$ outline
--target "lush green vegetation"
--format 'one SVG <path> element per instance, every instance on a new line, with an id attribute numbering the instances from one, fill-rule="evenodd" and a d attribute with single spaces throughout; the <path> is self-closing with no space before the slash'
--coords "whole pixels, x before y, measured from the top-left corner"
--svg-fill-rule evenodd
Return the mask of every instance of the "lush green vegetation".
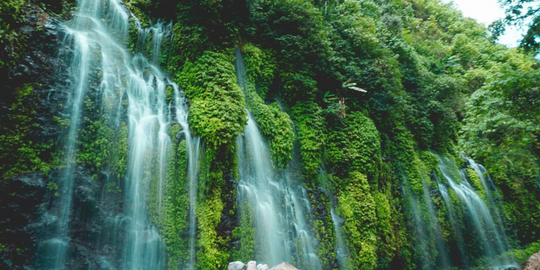
<path id="1" fill-rule="evenodd" d="M 313 210 L 311 224 L 318 241 L 316 247 L 323 269 L 338 269 L 337 236 L 331 216 L 332 209 L 343 219 L 341 227 L 350 256 L 346 269 L 411 269 L 435 267 L 441 260 L 436 241 L 437 234 L 455 255 L 458 238 L 455 228 L 466 229 L 467 224 L 451 222 L 452 216 L 463 212 L 455 191 L 448 190 L 452 212 L 442 197 L 437 185 L 445 182 L 438 168 L 439 160 L 433 151 L 451 159 L 460 169 L 467 167 L 460 155 L 466 155 L 485 165 L 497 188 L 497 203 L 502 204 L 501 215 L 516 258 L 520 263 L 537 250 L 540 239 L 540 62 L 522 49 L 510 49 L 496 43 L 484 26 L 464 17 L 450 5 L 438 0 L 268 0 L 246 1 L 220 0 L 191 1 L 140 0 L 127 2 L 128 8 L 146 24 L 159 18 L 173 21 L 172 34 L 160 60 L 189 100 L 189 124 L 194 135 L 202 138 L 205 145 L 201 159 L 197 209 L 197 265 L 199 269 L 223 269 L 229 260 L 252 260 L 256 246 L 251 211 L 237 213 L 236 188 L 237 171 L 236 140 L 246 125 L 248 107 L 269 145 L 276 169 L 283 170 L 297 157 L 299 181 L 307 189 Z M 60 166 L 53 141 L 33 141 L 29 135 L 36 127 L 36 82 L 29 82 L 14 89 L 0 128 L 0 174 L 3 180 L 38 170 L 46 174 Z M 186 142 L 174 139 L 181 129 L 174 124 L 169 131 L 171 138 L 164 195 L 160 202 L 157 196 L 156 176 L 152 176 L 148 202 L 149 218 L 164 237 L 169 269 L 175 269 L 188 261 L 186 236 L 188 209 L 186 170 L 187 163 Z M 119 126 L 113 126 L 109 115 L 88 98 L 85 104 L 77 161 L 96 181 L 103 170 L 109 170 L 119 179 L 123 179 L 127 170 L 128 128 L 123 118 Z M 0 2 L 0 73 L 7 74 L 24 50 L 21 37 L 13 27 L 25 23 L 19 16 L 26 0 Z M 528 13 L 512 13 L 517 4 L 531 2 L 505 0 L 511 14 L 507 21 L 517 21 L 524 14 L 534 21 L 522 45 L 531 51 L 538 50 L 538 10 L 533 9 Z M 233 63 L 235 47 L 244 54 L 247 73 L 244 90 L 239 87 Z M 481 198 L 487 202 L 487 194 L 474 171 L 469 168 L 464 171 L 470 184 Z M 473 258 L 468 267 L 486 267 L 486 258 Z M 106 190 L 117 195 L 123 192 L 112 180 Z M 70 121 L 57 116 L 58 127 L 68 127 Z M 57 192 L 53 181 L 47 186 L 51 192 Z M 421 224 L 426 232 L 414 231 Z M 173 99 L 170 88 L 167 103 Z"/>

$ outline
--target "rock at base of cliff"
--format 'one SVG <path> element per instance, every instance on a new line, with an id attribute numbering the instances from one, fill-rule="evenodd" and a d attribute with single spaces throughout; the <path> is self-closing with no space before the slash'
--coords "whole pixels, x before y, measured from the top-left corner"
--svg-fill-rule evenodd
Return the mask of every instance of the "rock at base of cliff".
<path id="1" fill-rule="evenodd" d="M 273 267 L 271 270 L 298 270 L 298 269 L 291 265 L 284 262 L 280 264 Z"/>
<path id="2" fill-rule="evenodd" d="M 230 262 L 227 269 L 230 270 L 244 270 L 246 269 L 246 265 L 243 263 L 239 261 L 234 261 L 236 262 Z"/>
<path id="3" fill-rule="evenodd" d="M 538 252 L 530 257 L 528 261 L 526 263 L 523 269 L 524 270 L 540 270 L 540 252 Z"/>

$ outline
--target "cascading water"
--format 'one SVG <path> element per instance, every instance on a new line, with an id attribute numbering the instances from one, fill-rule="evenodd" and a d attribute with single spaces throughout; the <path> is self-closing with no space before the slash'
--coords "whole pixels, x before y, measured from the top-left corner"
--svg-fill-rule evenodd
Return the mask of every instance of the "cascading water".
<path id="1" fill-rule="evenodd" d="M 281 175 L 274 170 L 268 148 L 250 112 L 248 110 L 248 121 L 244 131 L 244 135 L 237 138 L 238 148 L 237 152 L 239 168 L 238 193 L 238 204 L 240 208 L 240 216 L 250 213 L 255 233 L 255 259 L 270 265 L 275 265 L 284 261 L 305 269 L 320 269 L 319 259 L 314 251 L 315 239 L 311 234 L 306 219 L 306 214 L 310 214 L 310 204 L 305 191 L 300 185 L 293 186 L 294 179 L 292 179 L 287 171 Z M 246 72 L 241 53 L 237 50 L 236 59 L 236 67 L 238 83 L 245 92 L 246 80 Z"/>
<path id="2" fill-rule="evenodd" d="M 78 7 L 78 12 L 75 17 L 73 27 L 66 27 L 66 37 L 64 41 L 63 47 L 73 47 L 73 53 L 69 68 L 71 85 L 68 100 L 66 107 L 69 108 L 70 124 L 67 134 L 67 139 L 64 146 L 64 162 L 65 166 L 64 171 L 58 182 L 60 192 L 59 197 L 56 203 L 59 209 L 51 238 L 42 242 L 39 248 L 38 261 L 43 267 L 51 269 L 64 269 L 66 257 L 70 242 L 69 235 L 69 225 L 74 179 L 74 172 L 76 165 L 76 157 L 77 145 L 76 141 L 78 136 L 84 97 L 88 87 L 88 79 L 91 61 L 91 53 L 95 45 L 85 32 L 88 30 L 88 24 L 92 24 L 91 19 L 95 18 L 101 6 L 98 1 L 80 1 Z"/>
<path id="3" fill-rule="evenodd" d="M 182 106 L 177 105 L 176 110 L 177 119 L 182 128 L 184 136 L 186 141 L 188 154 L 188 175 L 187 175 L 189 186 L 189 213 L 188 217 L 189 221 L 189 269 L 195 269 L 196 249 L 195 245 L 196 235 L 196 206 L 197 196 L 199 156 L 200 154 L 200 137 L 193 138 L 189 129 L 188 120 L 188 110 L 185 98 L 180 94 L 178 89 L 175 84 L 174 92 L 175 90 L 175 104 L 182 104 Z"/>
<path id="4" fill-rule="evenodd" d="M 471 224 L 474 232 L 470 237 L 476 237 L 481 247 L 477 247 L 481 252 L 482 256 L 489 258 L 490 267 L 494 268 L 515 266 L 513 259 L 504 254 L 509 248 L 508 241 L 504 231 L 503 223 L 492 196 L 490 190 L 493 186 L 488 186 L 485 176 L 485 169 L 470 159 L 468 161 L 470 167 L 474 170 L 481 181 L 488 201 L 493 208 L 490 210 L 486 203 L 478 194 L 468 181 L 465 170 L 458 170 L 454 163 L 449 159 L 444 157 L 438 156 L 440 162 L 438 166 L 449 187 L 454 191 L 458 198 L 465 218 L 469 221 L 467 224 Z M 450 213 L 450 216 L 452 224 L 459 224 L 455 214 Z M 447 192 L 442 192 L 443 198 L 445 202 L 450 199 Z M 448 208 L 451 209 L 452 202 L 447 202 Z M 462 235 L 461 231 L 457 230 L 456 235 Z M 465 245 L 459 249 L 465 251 Z M 446 189 L 442 183 L 440 186 Z"/>
<path id="5" fill-rule="evenodd" d="M 428 187 L 427 174 L 422 176 L 422 190 L 418 190 L 414 193 L 407 179 L 403 181 L 402 190 L 408 206 L 416 240 L 415 252 L 419 255 L 420 269 L 450 269 L 455 266 L 464 269 L 470 269 L 475 265 L 481 265 L 495 269 L 506 269 L 517 265 L 512 257 L 508 255 L 509 245 L 501 217 L 493 193 L 495 187 L 490 179 L 486 175 L 486 169 L 470 159 L 466 159 L 470 169 L 463 169 L 459 170 L 451 159 L 436 154 L 439 160 L 438 169 L 432 176 L 436 186 Z M 445 240 L 442 233 L 442 229 L 437 219 L 434 191 L 438 192 L 442 199 L 442 204 L 437 206 L 447 215 L 451 237 L 455 242 Z M 477 186 L 473 187 L 470 183 L 467 174 L 471 171 L 479 180 Z M 484 198 L 478 194 L 485 192 Z"/>
<path id="6" fill-rule="evenodd" d="M 150 221 L 148 206 L 155 202 L 158 220 L 163 213 L 162 207 L 168 183 L 167 174 L 173 143 L 168 133 L 170 127 L 176 121 L 182 128 L 188 154 L 188 180 L 190 187 L 190 210 L 189 214 L 190 262 L 194 263 L 195 211 L 199 142 L 199 138 L 192 138 L 187 121 L 187 107 L 185 99 L 177 87 L 159 68 L 159 58 L 162 39 L 169 33 L 161 22 L 148 30 L 138 29 L 138 53 L 132 56 L 124 44 L 128 39 L 129 14 L 120 0 L 78 0 L 78 9 L 73 21 L 68 25 L 65 46 L 72 49 L 70 68 L 72 86 L 69 101 L 70 125 L 64 149 L 66 169 L 59 183 L 61 193 L 57 203 L 60 207 L 54 235 L 40 245 L 39 265 L 45 269 L 65 269 L 68 255 L 70 210 L 73 190 L 78 131 L 83 117 L 81 108 L 86 94 L 93 91 L 99 98 L 102 113 L 113 119 L 112 124 L 117 131 L 121 129 L 123 120 L 127 122 L 128 149 L 126 178 L 117 181 L 124 184 L 124 210 L 109 218 L 111 232 L 105 232 L 98 241 L 98 248 L 116 247 L 121 258 L 101 257 L 97 263 L 103 268 L 136 269 L 164 269 L 166 260 L 163 241 L 156 227 Z M 142 54 L 147 43 L 151 44 L 151 62 Z M 167 92 L 173 88 L 174 100 L 174 111 L 172 103 L 168 104 Z M 152 41 L 145 40 L 151 31 Z M 125 238 L 119 237 L 118 234 L 125 234 Z"/>
<path id="7" fill-rule="evenodd" d="M 422 255 L 419 267 L 421 269 L 427 269 L 446 268 L 450 266 L 450 260 L 448 254 L 446 245 L 444 242 L 441 230 L 440 225 L 437 219 L 433 203 L 424 176 L 422 176 L 422 197 L 418 198 L 418 196 L 414 195 L 406 179 L 404 181 L 403 191 L 404 197 L 408 199 L 409 211 L 410 211 L 417 240 L 417 252 Z"/>
<path id="8" fill-rule="evenodd" d="M 331 211 L 331 217 L 334 225 L 334 229 L 336 234 L 336 248 L 337 248 L 336 252 L 337 258 L 340 268 L 341 269 L 347 269 L 348 267 L 348 251 L 345 242 L 343 238 L 343 234 L 341 228 L 341 224 L 343 223 L 343 219 L 336 214 L 334 209 L 332 206 Z"/>
<path id="9" fill-rule="evenodd" d="M 457 246 L 459 253 L 460 265 L 463 267 L 469 267 L 470 265 L 467 254 L 467 251 L 461 227 L 457 221 L 457 217 L 455 208 L 453 204 L 448 190 L 445 185 L 444 185 L 438 181 L 436 182 L 442 197 L 449 215 L 451 225 L 453 230 L 455 234 Z"/>

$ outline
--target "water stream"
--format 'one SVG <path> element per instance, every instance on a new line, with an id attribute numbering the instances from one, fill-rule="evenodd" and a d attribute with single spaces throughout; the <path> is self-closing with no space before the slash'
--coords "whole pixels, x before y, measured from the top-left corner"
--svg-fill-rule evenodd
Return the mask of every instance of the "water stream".
<path id="1" fill-rule="evenodd" d="M 471 185 L 467 177 L 465 169 L 458 170 L 453 161 L 446 157 L 438 156 L 440 162 L 438 166 L 449 187 L 454 191 L 458 198 L 464 217 L 464 224 L 470 224 L 466 230 L 473 230 L 474 233 L 468 235 L 475 239 L 479 245 L 475 249 L 479 250 L 481 255 L 489 259 L 490 267 L 494 268 L 515 266 L 516 264 L 513 259 L 504 254 L 509 248 L 508 241 L 504 231 L 503 223 L 490 190 L 494 187 L 490 180 L 489 184 L 485 177 L 485 169 L 470 159 L 467 160 L 469 165 L 475 172 L 480 179 L 487 198 L 486 202 Z M 456 220 L 456 215 L 449 211 L 452 224 L 457 224 L 461 221 Z M 442 196 L 445 201 L 450 200 L 447 192 L 442 192 Z M 462 232 L 456 227 L 456 235 L 461 236 Z M 461 244 L 461 249 L 466 250 L 465 245 Z M 442 185 L 443 190 L 447 188 Z M 487 202 L 492 206 L 488 207 Z M 452 211 L 452 206 L 448 208 Z"/>
<path id="2" fill-rule="evenodd" d="M 258 128 L 256 122 L 248 110 L 248 120 L 243 136 L 239 136 L 237 140 L 238 148 L 237 152 L 239 168 L 238 193 L 238 203 L 241 213 L 252 212 L 252 222 L 255 232 L 255 256 L 258 262 L 263 262 L 269 265 L 275 265 L 285 261 L 303 269 L 320 269 L 320 263 L 315 251 L 316 239 L 311 232 L 307 219 L 311 214 L 311 209 L 306 190 L 291 175 L 289 171 L 279 172 L 274 169 L 268 147 Z M 246 72 L 242 56 L 237 50 L 236 57 L 236 67 L 238 83 L 245 92 L 246 80 Z M 249 206 L 249 210 L 243 208 Z"/>
<path id="3" fill-rule="evenodd" d="M 121 259 L 102 256 L 98 264 L 105 268 L 134 269 L 164 269 L 166 260 L 163 240 L 157 229 L 149 220 L 149 198 L 155 201 L 158 218 L 162 215 L 168 185 L 167 174 L 173 143 L 168 133 L 171 124 L 178 123 L 182 128 L 188 151 L 189 214 L 190 264 L 194 266 L 195 254 L 194 242 L 196 229 L 195 209 L 199 147 L 199 139 L 191 136 L 187 120 L 188 107 L 182 93 L 178 88 L 159 67 L 159 57 L 163 38 L 169 34 L 170 26 L 159 23 L 148 29 L 141 29 L 139 24 L 136 51 L 134 55 L 127 50 L 128 30 L 130 15 L 121 0 L 79 0 L 74 20 L 65 24 L 67 34 L 64 46 L 71 49 L 69 68 L 71 88 L 68 104 L 70 125 L 64 149 L 65 167 L 63 176 L 58 183 L 60 190 L 57 202 L 61 207 L 57 218 L 55 232 L 52 237 L 41 244 L 38 260 L 47 269 L 65 269 L 70 246 L 69 227 L 73 188 L 78 133 L 83 116 L 83 102 L 89 92 L 100 97 L 98 107 L 112 119 L 115 130 L 119 130 L 122 121 L 127 122 L 128 138 L 127 172 L 124 179 L 119 179 L 118 183 L 123 184 L 124 210 L 110 218 L 110 233 L 106 232 L 98 242 L 98 247 L 114 246 L 121 250 Z M 173 88 L 174 102 L 167 102 L 167 90 Z M 150 43 L 150 55 L 145 55 L 144 49 Z M 120 261 L 120 265 L 113 267 L 114 261 Z M 123 239 L 119 234 L 126 234 Z"/>

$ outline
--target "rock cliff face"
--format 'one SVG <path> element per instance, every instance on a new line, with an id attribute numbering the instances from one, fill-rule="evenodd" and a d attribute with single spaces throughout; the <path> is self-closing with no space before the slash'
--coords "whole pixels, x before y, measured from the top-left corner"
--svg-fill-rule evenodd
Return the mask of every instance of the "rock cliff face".
<path id="1" fill-rule="evenodd" d="M 23 13 L 26 19 L 16 30 L 24 45 L 20 48 L 16 48 L 18 56 L 16 65 L 8 67 L 7 78 L 1 94 L 0 105 L 0 134 L 4 143 L 0 159 L 0 164 L 15 164 L 9 168 L 3 167 L 0 176 L 0 232 L 0 269 L 45 269 L 35 258 L 40 252 L 41 243 L 52 225 L 57 221 L 55 217 L 59 207 L 54 202 L 56 185 L 55 180 L 59 178 L 61 168 L 54 165 L 48 166 L 45 173 L 34 168 L 37 159 L 50 164 L 54 163 L 53 155 L 61 130 L 57 118 L 64 113 L 63 105 L 69 97 L 69 71 L 64 68 L 66 59 L 59 50 L 63 45 L 64 31 L 60 19 L 46 12 L 42 8 L 32 4 L 24 6 Z M 83 166 L 75 169 L 75 182 L 70 226 L 73 245 L 69 249 L 72 260 L 66 264 L 67 269 L 106 269 L 107 265 L 100 265 L 99 257 L 102 253 L 115 254 L 113 250 L 95 248 L 96 236 L 103 233 L 107 217 L 121 209 L 121 195 L 108 193 L 107 204 L 98 203 L 104 191 L 103 180 L 108 172 L 100 172 L 96 182 Z M 15 129 L 22 125 L 30 127 L 23 131 Z"/>
<path id="2" fill-rule="evenodd" d="M 49 75 L 53 73 L 58 65 L 58 49 L 61 43 L 62 30 L 58 19 L 51 16 L 35 5 L 24 6 L 25 23 L 17 29 L 18 36 L 25 41 L 24 48 L 20 50 L 17 65 L 10 67 L 7 73 L 8 80 L 2 79 L 3 89 L 0 104 L 0 121 L 2 125 L 0 132 L 5 143 L 14 149 L 30 149 L 37 144 L 46 144 L 52 146 L 58 137 L 58 130 L 53 116 L 58 115 L 61 108 L 60 104 L 67 98 L 62 89 L 62 82 L 54 81 Z M 24 265 L 31 264 L 37 249 L 37 244 L 42 229 L 49 223 L 54 222 L 47 214 L 51 194 L 46 196 L 48 179 L 55 177 L 53 172 L 47 176 L 40 172 L 31 172 L 1 179 L 0 184 L 0 231 L 5 232 L 0 235 L 0 247 L 2 251 L 0 259 L 0 268 L 15 269 L 23 269 Z M 12 161 L 8 163 L 1 160 L 3 164 L 13 164 L 16 159 L 18 164 L 26 163 L 25 157 L 26 153 L 9 152 L 5 147 L 0 158 Z M 31 127 L 22 134 L 15 134 L 16 139 L 11 135 L 19 130 L 12 131 L 13 127 L 17 128 L 24 121 L 29 118 Z M 68 75 L 59 70 L 57 78 L 64 78 Z M 9 168 L 3 168 L 2 173 L 6 170 L 17 170 L 16 166 Z M 43 155 L 38 157 L 45 159 L 51 158 Z M 21 94 L 23 87 L 28 93 Z M 58 95 L 49 95 L 57 90 Z"/>
<path id="3" fill-rule="evenodd" d="M 523 270 L 540 270 L 540 251 L 529 258 L 524 267 Z"/>

